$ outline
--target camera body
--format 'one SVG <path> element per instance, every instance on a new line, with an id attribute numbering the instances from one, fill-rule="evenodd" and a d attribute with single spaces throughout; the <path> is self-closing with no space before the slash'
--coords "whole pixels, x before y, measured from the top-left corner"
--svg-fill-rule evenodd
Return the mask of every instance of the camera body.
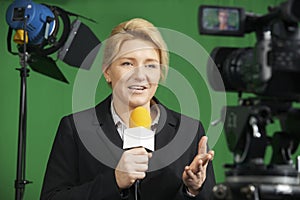
<path id="1" fill-rule="evenodd" d="M 277 7 L 271 8 L 268 14 L 261 16 L 253 14 L 248 14 L 241 8 L 210 6 L 199 6 L 199 30 L 200 34 L 231 36 L 242 36 L 247 33 L 255 32 L 257 41 L 254 47 L 240 48 L 217 47 L 212 51 L 211 56 L 213 62 L 209 62 L 207 67 L 209 80 L 212 87 L 217 91 L 222 90 L 214 82 L 216 73 L 220 73 L 223 79 L 226 91 L 237 92 L 249 92 L 264 96 L 295 101 L 300 101 L 300 85 L 297 83 L 300 77 L 300 51 L 297 50 L 300 48 L 300 31 L 297 24 L 300 20 L 299 12 L 295 11 L 300 9 L 300 1 L 291 0 L 284 3 Z M 214 71 L 212 65 L 217 65 L 218 72 Z M 227 28 L 222 28 L 221 23 L 227 23 Z M 224 16 L 228 19 L 224 20 Z"/>

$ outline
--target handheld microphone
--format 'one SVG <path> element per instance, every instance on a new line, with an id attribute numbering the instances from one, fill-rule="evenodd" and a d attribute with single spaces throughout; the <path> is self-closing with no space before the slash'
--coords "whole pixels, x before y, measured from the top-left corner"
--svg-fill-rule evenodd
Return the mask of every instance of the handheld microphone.
<path id="1" fill-rule="evenodd" d="M 154 151 L 154 135 L 155 135 L 154 131 L 150 130 L 151 122 L 151 117 L 149 111 L 143 107 L 139 106 L 133 110 L 130 116 L 129 124 L 129 128 L 124 131 L 123 144 L 123 149 L 127 149 L 137 147 L 143 147 L 150 151 Z"/>
<path id="2" fill-rule="evenodd" d="M 154 151 L 154 131 L 150 131 L 151 121 L 151 117 L 149 111 L 143 107 L 139 106 L 133 110 L 130 116 L 129 124 L 129 128 L 124 131 L 123 144 L 123 149 L 133 148 L 138 147 L 143 147 L 147 150 L 150 151 Z M 140 198 L 140 193 L 139 188 L 140 180 L 136 180 L 134 187 L 135 187 L 135 192 L 134 197 L 135 195 L 135 200 L 139 200 Z"/>

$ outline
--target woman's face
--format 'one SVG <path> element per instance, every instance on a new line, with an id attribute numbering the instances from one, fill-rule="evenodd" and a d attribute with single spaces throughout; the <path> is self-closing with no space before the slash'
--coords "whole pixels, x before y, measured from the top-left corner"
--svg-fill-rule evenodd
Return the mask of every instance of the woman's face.
<path id="1" fill-rule="evenodd" d="M 109 67 L 105 71 L 104 75 L 107 80 L 111 83 L 113 91 L 113 95 L 114 103 L 126 105 L 133 109 L 138 106 L 149 107 L 150 105 L 150 101 L 154 95 L 158 86 L 158 81 L 159 83 L 161 73 L 160 66 L 159 54 L 155 47 L 151 42 L 139 39 L 125 41 L 122 45 L 120 51 L 117 57 Z"/>
<path id="2" fill-rule="evenodd" d="M 228 20 L 228 13 L 224 11 L 220 11 L 219 14 L 219 20 L 220 24 L 227 24 Z"/>

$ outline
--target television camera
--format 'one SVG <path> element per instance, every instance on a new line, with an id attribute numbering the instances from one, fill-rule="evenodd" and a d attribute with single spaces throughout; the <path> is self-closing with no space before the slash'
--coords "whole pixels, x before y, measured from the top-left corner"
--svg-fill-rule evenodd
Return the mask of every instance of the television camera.
<path id="1" fill-rule="evenodd" d="M 199 7 L 199 30 L 200 34 L 227 36 L 242 36 L 248 33 L 255 33 L 257 42 L 254 47 L 239 48 L 227 47 L 217 47 L 212 50 L 207 66 L 208 78 L 212 88 L 217 91 L 222 90 L 216 82 L 218 73 L 222 77 L 226 92 L 237 92 L 239 96 L 239 106 L 227 106 L 222 112 L 225 133 L 228 147 L 234 156 L 234 163 L 225 165 L 227 169 L 225 182 L 215 186 L 213 190 L 214 199 L 226 199 L 230 200 L 239 199 L 257 200 L 262 199 L 300 199 L 300 188 L 299 169 L 293 164 L 292 155 L 296 152 L 300 139 L 300 135 L 298 125 L 300 121 L 300 109 L 294 108 L 293 103 L 300 101 L 300 50 L 300 31 L 298 27 L 300 20 L 300 1 L 290 0 L 284 2 L 277 6 L 269 8 L 269 12 L 264 15 L 246 13 L 243 8 L 213 6 L 203 5 Z M 278 119 L 282 128 L 271 136 L 267 135 L 266 126 L 274 121 L 274 119 Z M 272 146 L 272 153 L 270 163 L 265 164 L 264 160 L 267 146 Z M 242 93 L 253 93 L 255 97 L 242 98 Z"/>

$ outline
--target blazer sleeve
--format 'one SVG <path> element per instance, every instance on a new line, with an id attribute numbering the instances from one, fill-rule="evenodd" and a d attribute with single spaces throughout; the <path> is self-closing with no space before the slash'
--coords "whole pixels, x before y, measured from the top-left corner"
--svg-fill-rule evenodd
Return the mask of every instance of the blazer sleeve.
<path id="1" fill-rule="evenodd" d="M 78 172 L 78 147 L 75 134 L 76 132 L 71 116 L 63 118 L 60 123 L 52 148 L 48 162 L 41 194 L 41 200 L 94 200 L 105 199 L 109 200 L 114 199 L 121 199 L 120 193 L 117 186 L 114 175 L 114 170 L 112 169 L 107 173 L 100 174 L 94 177 L 94 179 L 80 184 Z"/>

